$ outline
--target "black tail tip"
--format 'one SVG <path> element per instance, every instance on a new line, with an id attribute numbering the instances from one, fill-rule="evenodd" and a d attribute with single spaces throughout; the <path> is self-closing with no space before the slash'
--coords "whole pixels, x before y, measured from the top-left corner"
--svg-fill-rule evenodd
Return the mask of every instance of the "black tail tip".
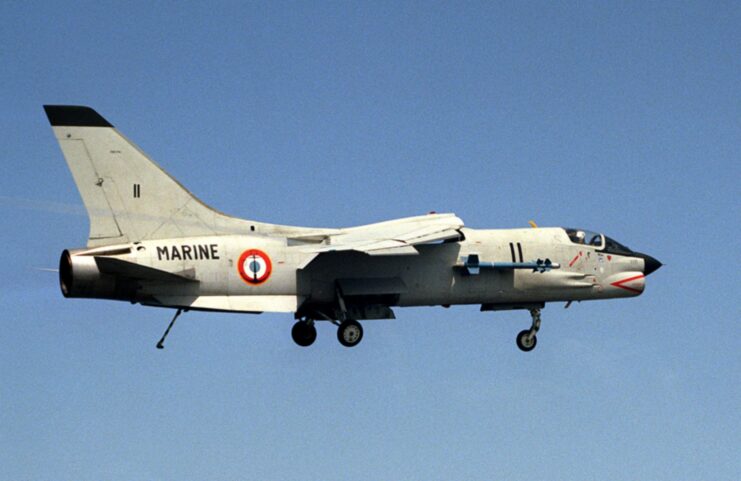
<path id="1" fill-rule="evenodd" d="M 44 105 L 43 107 L 52 126 L 71 126 L 94 127 L 113 127 L 107 120 L 90 107 L 82 106 L 52 105 Z"/>

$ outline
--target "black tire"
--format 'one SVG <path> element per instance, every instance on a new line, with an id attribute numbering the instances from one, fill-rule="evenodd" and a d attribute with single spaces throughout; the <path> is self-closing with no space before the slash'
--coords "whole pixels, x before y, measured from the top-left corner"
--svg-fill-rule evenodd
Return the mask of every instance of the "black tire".
<path id="1" fill-rule="evenodd" d="M 358 344 L 362 340 L 363 334 L 362 326 L 356 320 L 349 320 L 342 322 L 338 328 L 337 334 L 339 342 L 346 347 L 352 347 Z"/>
<path id="2" fill-rule="evenodd" d="M 297 321 L 294 325 L 291 332 L 294 342 L 298 345 L 304 347 L 308 347 L 316 340 L 317 334 L 315 326 L 302 321 Z"/>
<path id="3" fill-rule="evenodd" d="M 522 330 L 517 336 L 516 341 L 518 348 L 524 352 L 530 352 L 536 347 L 537 343 L 537 337 L 533 334 L 531 344 L 526 342 L 527 336 L 528 338 L 530 330 Z"/>

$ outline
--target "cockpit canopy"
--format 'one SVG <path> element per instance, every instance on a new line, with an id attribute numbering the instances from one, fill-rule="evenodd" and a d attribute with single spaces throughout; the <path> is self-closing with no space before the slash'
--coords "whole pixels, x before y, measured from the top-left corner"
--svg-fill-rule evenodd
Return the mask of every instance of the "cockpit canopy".
<path id="1" fill-rule="evenodd" d="M 602 247 L 603 243 L 602 235 L 601 234 L 584 229 L 565 228 L 567 234 L 571 240 L 573 242 L 577 244 L 588 245 L 596 247 Z"/>
<path id="2" fill-rule="evenodd" d="M 572 228 L 563 228 L 571 241 L 577 244 L 592 246 L 602 252 L 619 255 L 633 255 L 635 252 L 611 238 L 595 232 L 584 229 Z"/>

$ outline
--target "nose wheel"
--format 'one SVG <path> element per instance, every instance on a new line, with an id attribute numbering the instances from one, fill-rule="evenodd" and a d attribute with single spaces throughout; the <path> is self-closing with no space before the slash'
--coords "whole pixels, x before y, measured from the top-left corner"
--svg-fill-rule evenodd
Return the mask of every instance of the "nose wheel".
<path id="1" fill-rule="evenodd" d="M 524 330 L 517 335 L 516 342 L 518 348 L 524 352 L 528 352 L 533 350 L 537 344 L 537 337 L 536 335 L 540 327 L 541 322 L 540 309 L 535 308 L 529 310 L 532 318 L 532 324 L 530 329 Z"/>
<path id="2" fill-rule="evenodd" d="M 519 349 L 525 352 L 528 352 L 534 349 L 537 343 L 537 338 L 535 334 L 531 334 L 531 330 L 523 330 L 517 335 L 516 342 Z"/>

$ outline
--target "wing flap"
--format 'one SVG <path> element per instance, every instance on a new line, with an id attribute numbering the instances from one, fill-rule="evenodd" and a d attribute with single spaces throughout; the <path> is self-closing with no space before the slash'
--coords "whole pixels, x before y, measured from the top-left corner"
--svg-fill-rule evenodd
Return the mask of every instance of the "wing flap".
<path id="1" fill-rule="evenodd" d="M 413 246 L 407 246 L 397 246 L 389 248 L 377 249 L 366 251 L 364 252 L 372 256 L 389 256 L 412 255 L 418 255 L 419 251 Z"/>

